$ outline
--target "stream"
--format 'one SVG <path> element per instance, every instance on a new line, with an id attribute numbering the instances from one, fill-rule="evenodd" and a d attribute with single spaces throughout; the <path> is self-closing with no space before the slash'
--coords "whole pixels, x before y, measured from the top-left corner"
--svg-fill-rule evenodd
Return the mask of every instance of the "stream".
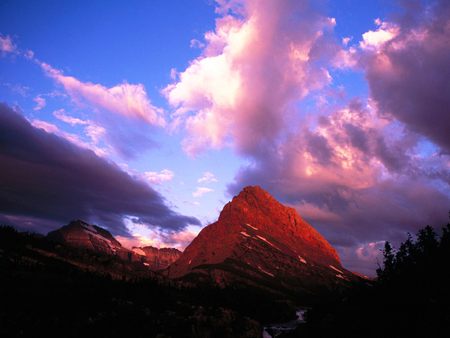
<path id="1" fill-rule="evenodd" d="M 263 328 L 262 338 L 272 338 L 277 337 L 283 333 L 295 330 L 297 326 L 305 322 L 304 315 L 307 310 L 306 308 L 299 308 L 296 312 L 297 318 L 288 322 L 283 323 L 269 324 Z"/>

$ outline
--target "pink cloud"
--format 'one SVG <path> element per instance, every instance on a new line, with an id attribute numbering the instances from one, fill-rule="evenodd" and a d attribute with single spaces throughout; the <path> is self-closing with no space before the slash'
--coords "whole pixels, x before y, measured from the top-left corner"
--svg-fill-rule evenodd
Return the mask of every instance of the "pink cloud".
<path id="1" fill-rule="evenodd" d="M 0 51 L 2 54 L 11 53 L 15 52 L 17 49 L 16 45 L 15 45 L 10 36 L 4 36 L 0 34 Z"/>
<path id="2" fill-rule="evenodd" d="M 164 182 L 171 181 L 174 177 L 175 176 L 174 172 L 168 169 L 164 169 L 159 172 L 149 171 L 144 172 L 143 177 L 149 182 L 153 184 L 160 184 Z"/>
<path id="3" fill-rule="evenodd" d="M 72 126 L 79 125 L 84 125 L 85 127 L 84 129 L 85 135 L 89 137 L 91 141 L 91 145 L 98 151 L 97 145 L 105 138 L 106 132 L 105 128 L 90 120 L 85 120 L 71 116 L 65 113 L 65 109 L 60 109 L 53 112 L 53 116 L 59 120 L 68 124 Z M 102 150 L 102 153 L 105 154 L 107 150 Z"/>
<path id="4" fill-rule="evenodd" d="M 197 187 L 195 191 L 192 194 L 193 197 L 197 198 L 201 197 L 206 194 L 214 191 L 213 189 L 206 187 Z"/>
<path id="5" fill-rule="evenodd" d="M 360 42 L 360 47 L 363 49 L 376 51 L 383 47 L 386 43 L 390 41 L 399 35 L 400 31 L 399 27 L 393 23 L 383 22 L 378 18 L 374 23 L 379 27 L 374 31 L 370 30 L 366 32 L 362 35 L 362 39 Z"/>
<path id="6" fill-rule="evenodd" d="M 186 152 L 192 154 L 208 148 L 218 148 L 232 144 L 242 153 L 250 152 L 259 146 L 259 139 L 273 140 L 278 137 L 288 118 L 293 117 L 291 106 L 314 90 L 322 88 L 330 83 L 331 77 L 327 71 L 320 63 L 321 58 L 320 47 L 326 40 L 327 32 L 331 30 L 335 24 L 335 20 L 320 15 L 310 9 L 304 1 L 219 1 L 217 11 L 221 16 L 216 21 L 216 29 L 205 34 L 205 45 L 202 55 L 191 62 L 189 67 L 178 75 L 178 80 L 165 88 L 163 92 L 175 110 L 174 123 L 185 127 L 188 135 L 182 144 Z M 285 19 L 297 15 L 302 18 L 297 20 Z"/>
<path id="7" fill-rule="evenodd" d="M 36 105 L 33 109 L 33 110 L 38 111 L 43 109 L 46 105 L 46 99 L 39 95 L 32 100 L 36 103 Z"/>
<path id="8" fill-rule="evenodd" d="M 58 83 L 63 86 L 67 93 L 77 102 L 90 104 L 93 108 L 106 110 L 113 113 L 117 113 L 125 116 L 142 120 L 152 125 L 160 126 L 164 126 L 165 122 L 162 110 L 152 105 L 142 84 L 130 84 L 125 82 L 110 88 L 101 85 L 88 82 L 83 82 L 71 76 L 66 76 L 60 71 L 45 63 L 40 63 L 41 67 L 49 77 L 53 78 Z"/>
<path id="9" fill-rule="evenodd" d="M 54 134 L 78 146 L 79 147 L 92 150 L 98 156 L 104 157 L 109 153 L 106 149 L 98 146 L 95 142 L 87 142 L 82 140 L 77 134 L 69 133 L 60 129 L 59 127 L 54 124 L 39 119 L 35 119 L 30 122 L 35 127 L 41 129 L 49 133 Z"/>
<path id="10" fill-rule="evenodd" d="M 35 119 L 30 123 L 35 127 L 41 129 L 47 132 L 48 133 L 57 133 L 59 132 L 59 128 L 55 125 L 54 124 L 41 120 Z"/>
<path id="11" fill-rule="evenodd" d="M 203 183 L 205 184 L 218 182 L 218 180 L 214 174 L 208 171 L 205 171 L 202 176 L 196 181 L 199 183 Z"/>
<path id="12" fill-rule="evenodd" d="M 448 109 L 450 102 L 449 88 L 450 60 L 450 1 L 437 1 L 425 7 L 406 7 L 404 15 L 389 23 L 378 21 L 379 28 L 375 31 L 370 31 L 364 34 L 361 44 L 364 50 L 361 54 L 360 67 L 365 70 L 370 88 L 371 97 L 379 110 L 380 114 L 399 120 L 406 125 L 409 129 L 426 137 L 443 149 L 446 154 L 450 153 L 450 115 Z"/>
<path id="13" fill-rule="evenodd" d="M 85 125 L 89 124 L 89 121 L 84 120 L 70 116 L 66 114 L 64 109 L 60 109 L 53 112 L 53 116 L 58 119 L 73 126 L 76 125 Z"/>
<path id="14" fill-rule="evenodd" d="M 169 247 L 176 248 L 183 251 L 197 235 L 200 231 L 202 227 L 189 225 L 183 229 L 177 231 L 164 229 L 152 226 L 148 224 L 140 223 L 134 223 L 132 219 L 125 219 L 125 223 L 129 232 L 132 235 L 128 237 L 117 237 L 118 240 L 126 247 L 130 248 L 134 246 L 151 246 L 159 248 Z"/>

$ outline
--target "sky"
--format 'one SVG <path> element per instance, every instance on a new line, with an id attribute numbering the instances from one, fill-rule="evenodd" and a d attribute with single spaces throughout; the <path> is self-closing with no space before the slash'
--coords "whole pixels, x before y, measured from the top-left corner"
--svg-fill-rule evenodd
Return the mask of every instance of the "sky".
<path id="1" fill-rule="evenodd" d="M 385 240 L 398 243 L 425 225 L 441 226 L 447 222 L 450 205 L 450 5 L 449 1 L 358 1 L 254 0 L 136 1 L 1 1 L 0 9 L 0 222 L 43 234 L 77 218 L 108 228 L 125 245 L 172 246 L 183 249 L 202 228 L 216 220 L 222 207 L 246 185 L 260 185 L 285 204 L 293 207 L 336 247 L 346 268 L 373 275 Z"/>

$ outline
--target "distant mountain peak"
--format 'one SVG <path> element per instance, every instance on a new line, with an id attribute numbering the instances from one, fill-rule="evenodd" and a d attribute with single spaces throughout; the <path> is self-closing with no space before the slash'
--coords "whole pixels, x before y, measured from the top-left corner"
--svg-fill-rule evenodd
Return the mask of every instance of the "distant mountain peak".
<path id="1" fill-rule="evenodd" d="M 109 231 L 100 227 L 88 223 L 81 220 L 74 220 L 68 224 L 54 231 L 49 232 L 47 236 L 50 239 L 70 246 L 88 249 L 88 250 L 100 252 L 108 254 L 113 254 L 122 249 L 121 243 L 115 239 Z"/>

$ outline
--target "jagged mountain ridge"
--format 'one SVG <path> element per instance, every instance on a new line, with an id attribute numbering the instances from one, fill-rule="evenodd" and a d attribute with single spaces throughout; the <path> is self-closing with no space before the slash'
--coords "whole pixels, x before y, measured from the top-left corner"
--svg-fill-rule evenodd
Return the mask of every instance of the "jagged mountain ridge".
<path id="1" fill-rule="evenodd" d="M 145 263 L 149 265 L 152 270 L 159 270 L 164 269 L 174 262 L 181 256 L 182 252 L 175 248 L 156 248 L 152 246 L 147 246 L 143 247 L 132 247 L 133 252 L 145 258 Z"/>
<path id="2" fill-rule="evenodd" d="M 130 250 L 122 246 L 120 242 L 108 231 L 98 226 L 89 224 L 81 220 L 76 220 L 54 231 L 48 233 L 47 238 L 53 241 L 72 247 L 85 249 L 94 252 L 118 257 L 125 261 L 134 262 L 141 262 L 150 269 L 154 271 L 166 268 L 180 256 L 181 252 L 173 248 L 165 248 L 159 249 L 151 246 L 141 247 L 134 247 Z"/>
<path id="3" fill-rule="evenodd" d="M 259 186 L 245 188 L 224 207 L 219 217 L 218 221 L 205 227 L 185 250 L 179 259 L 168 268 L 168 276 L 174 279 L 195 280 L 199 279 L 210 280 L 220 285 L 240 284 L 259 285 L 275 290 L 295 290 L 308 293 L 315 293 L 322 289 L 343 285 L 357 278 L 353 273 L 344 269 L 335 249 L 310 225 L 299 216 L 295 209 L 282 205 Z"/>

